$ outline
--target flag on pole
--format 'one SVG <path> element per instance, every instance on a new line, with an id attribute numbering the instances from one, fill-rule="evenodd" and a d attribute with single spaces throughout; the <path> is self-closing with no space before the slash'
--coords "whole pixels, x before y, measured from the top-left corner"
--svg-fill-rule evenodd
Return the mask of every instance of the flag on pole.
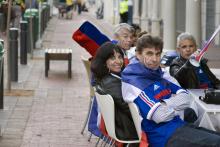
<path id="1" fill-rule="evenodd" d="M 203 57 L 205 53 L 208 49 L 209 46 L 212 42 L 217 34 L 220 30 L 220 26 L 218 26 L 218 27 L 212 35 L 211 37 L 206 43 L 199 54 L 195 57 L 195 60 L 198 62 L 200 62 L 201 58 Z"/>
<path id="2" fill-rule="evenodd" d="M 100 31 L 91 23 L 89 21 L 85 21 L 80 27 L 80 28 L 73 33 L 72 38 L 74 40 L 81 46 L 87 50 L 90 54 L 91 56 L 95 56 L 95 54 L 98 48 L 104 43 L 108 41 L 110 41 L 110 39 Z"/>

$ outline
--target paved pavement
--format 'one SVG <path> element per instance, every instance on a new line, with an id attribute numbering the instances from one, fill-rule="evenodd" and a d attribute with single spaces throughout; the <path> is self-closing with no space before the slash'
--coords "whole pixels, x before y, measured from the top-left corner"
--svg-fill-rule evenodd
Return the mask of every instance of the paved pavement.
<path id="1" fill-rule="evenodd" d="M 86 72 L 79 56 L 89 57 L 89 54 L 76 43 L 71 38 L 73 32 L 81 25 L 83 21 L 88 20 L 95 24 L 103 32 L 111 36 L 111 32 L 112 26 L 102 20 L 96 20 L 92 12 L 88 13 L 83 13 L 79 17 L 75 12 L 72 20 L 60 19 L 56 16 L 53 16 L 51 20 L 49 21 L 48 26 L 43 36 L 43 45 L 42 49 L 34 49 L 34 59 L 29 58 L 27 65 L 19 65 L 18 74 L 19 72 L 18 82 L 12 82 L 12 93 L 6 93 L 4 97 L 4 110 L 0 110 L 0 120 L 2 136 L 0 139 L 0 147 L 89 147 L 95 145 L 97 138 L 93 137 L 90 142 L 87 141 L 89 133 L 86 130 L 84 135 L 80 134 L 81 129 L 87 112 L 89 100 L 89 85 L 87 79 Z M 44 52 L 45 48 L 71 48 L 73 52 L 72 67 L 72 79 L 68 79 L 67 72 L 67 61 L 52 61 L 49 73 L 49 77 L 45 79 L 44 72 Z"/>
<path id="2" fill-rule="evenodd" d="M 42 49 L 34 49 L 34 59 L 29 58 L 27 65 L 19 65 L 19 75 L 18 82 L 12 82 L 12 94 L 6 93 L 4 98 L 5 108 L 0 111 L 0 126 L 5 130 L 1 130 L 2 136 L 0 139 L 0 147 L 87 147 L 94 146 L 97 138 L 93 137 L 90 142 L 87 141 L 89 133 L 86 130 L 84 135 L 80 134 L 84 119 L 85 119 L 89 101 L 89 86 L 87 79 L 86 72 L 79 56 L 89 57 L 89 54 L 71 39 L 72 33 L 81 25 L 83 21 L 88 20 L 97 26 L 101 31 L 109 36 L 112 36 L 112 25 L 102 20 L 96 20 L 93 11 L 88 13 L 83 13 L 79 17 L 75 12 L 72 20 L 60 19 L 56 16 L 53 16 L 51 20 L 49 21 L 48 26 L 43 36 L 43 45 Z M 44 52 L 45 48 L 71 48 L 73 52 L 72 67 L 72 79 L 68 79 L 67 72 L 67 61 L 52 61 L 49 73 L 49 77 L 45 79 L 44 72 Z M 220 63 L 217 57 L 213 60 L 218 64 L 214 63 L 212 67 L 216 67 Z M 219 70 L 215 71 L 220 75 Z M 214 52 L 212 56 L 217 56 Z"/>

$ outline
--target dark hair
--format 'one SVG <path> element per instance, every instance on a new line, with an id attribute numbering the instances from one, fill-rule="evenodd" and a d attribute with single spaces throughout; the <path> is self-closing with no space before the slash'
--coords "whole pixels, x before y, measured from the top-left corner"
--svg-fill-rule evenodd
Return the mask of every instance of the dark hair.
<path id="1" fill-rule="evenodd" d="M 162 52 L 163 46 L 163 42 L 161 38 L 159 37 L 149 35 L 145 34 L 147 35 L 144 35 L 139 38 L 138 38 L 137 42 L 136 51 L 140 53 L 142 52 L 144 48 L 150 48 L 154 47 L 158 49 Z"/>
<path id="2" fill-rule="evenodd" d="M 141 32 L 141 29 L 139 25 L 137 24 L 131 24 L 131 26 L 133 29 L 133 33 L 136 35 L 138 35 L 139 32 Z"/>
<path id="3" fill-rule="evenodd" d="M 120 53 L 122 56 L 123 58 L 124 56 L 124 55 L 122 51 L 119 46 L 110 42 L 107 42 L 100 46 L 96 53 L 96 54 L 91 63 L 91 70 L 94 75 L 94 76 L 96 80 L 100 80 L 109 73 L 109 69 L 107 67 L 106 62 L 110 57 L 114 56 L 114 52 Z"/>

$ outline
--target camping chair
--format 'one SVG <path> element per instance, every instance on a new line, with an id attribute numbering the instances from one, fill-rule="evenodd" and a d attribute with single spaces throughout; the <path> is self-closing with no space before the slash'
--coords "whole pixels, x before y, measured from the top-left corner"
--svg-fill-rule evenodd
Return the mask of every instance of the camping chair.
<path id="1" fill-rule="evenodd" d="M 90 98 L 89 106 L 86 118 L 84 122 L 83 127 L 81 131 L 81 134 L 83 134 L 86 126 L 87 125 L 91 110 L 91 109 L 93 98 L 95 94 L 94 95 L 94 90 L 90 83 L 91 74 L 90 65 L 91 64 L 90 61 L 82 56 L 81 55 L 81 59 L 83 63 L 87 73 L 88 81 L 89 79 L 90 91 L 90 96 L 89 100 Z"/>
<path id="2" fill-rule="evenodd" d="M 140 139 L 136 140 L 121 140 L 117 138 L 115 131 L 115 113 L 114 102 L 112 96 L 108 95 L 100 95 L 99 93 L 95 92 L 95 94 L 99 108 L 104 120 L 105 126 L 109 136 L 114 140 L 121 143 L 131 144 L 132 143 L 139 143 L 140 141 Z"/>

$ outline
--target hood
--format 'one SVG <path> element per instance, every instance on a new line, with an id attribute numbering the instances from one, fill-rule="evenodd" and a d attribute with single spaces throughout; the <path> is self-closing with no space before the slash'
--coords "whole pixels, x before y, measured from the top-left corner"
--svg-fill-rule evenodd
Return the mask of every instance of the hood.
<path id="1" fill-rule="evenodd" d="M 153 70 L 148 68 L 144 65 L 136 58 L 132 59 L 134 60 L 131 60 L 130 64 L 126 66 L 126 67 L 123 71 L 121 75 L 122 79 L 122 81 L 133 85 L 138 88 L 142 90 L 144 89 L 155 82 L 155 81 L 159 81 L 162 80 L 163 74 L 161 68 L 156 69 L 158 70 Z"/>

